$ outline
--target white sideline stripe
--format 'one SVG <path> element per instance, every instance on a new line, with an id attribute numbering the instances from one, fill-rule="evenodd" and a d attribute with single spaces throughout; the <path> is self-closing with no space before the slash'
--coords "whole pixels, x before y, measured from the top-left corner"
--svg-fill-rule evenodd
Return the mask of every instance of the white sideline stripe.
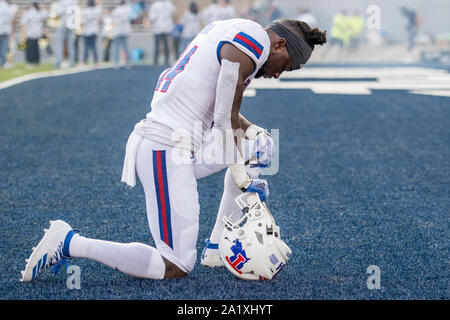
<path id="1" fill-rule="evenodd" d="M 285 73 L 281 78 L 356 78 L 372 78 L 387 77 L 389 78 L 394 77 L 415 76 L 417 77 L 434 75 L 432 76 L 448 75 L 447 70 L 414 67 L 370 68 L 348 68 L 344 67 L 338 68 L 330 68 L 308 67 L 303 69 Z"/>
<path id="2" fill-rule="evenodd" d="M 93 66 L 81 67 L 77 67 L 60 70 L 55 70 L 36 73 L 24 75 L 19 77 L 4 81 L 0 82 L 0 90 L 19 84 L 32 80 L 43 78 L 59 76 L 67 75 L 102 69 L 113 68 L 109 64 L 104 66 L 95 67 Z"/>
<path id="3" fill-rule="evenodd" d="M 410 93 L 415 94 L 426 95 L 439 96 L 446 97 L 450 97 L 450 90 L 415 90 L 410 92 Z"/>
<path id="4" fill-rule="evenodd" d="M 250 83 L 249 89 L 308 89 L 317 94 L 341 94 L 364 95 L 371 94 L 372 90 L 398 90 L 413 91 L 418 94 L 426 94 L 430 91 L 430 94 L 447 96 L 447 90 L 450 90 L 450 75 L 446 70 L 410 67 L 386 68 L 375 69 L 371 68 L 317 68 L 311 67 L 286 73 L 280 78 L 291 79 L 316 79 L 322 81 L 281 81 L 278 79 L 256 79 Z M 375 79 L 370 81 L 329 81 L 330 78 L 343 80 L 347 79 L 370 78 Z M 255 96 L 257 92 L 252 92 L 251 96 Z"/>
<path id="5" fill-rule="evenodd" d="M 373 92 L 371 90 L 366 88 L 362 88 L 350 87 L 350 88 L 343 86 L 336 86 L 331 88 L 329 87 L 311 87 L 311 91 L 312 91 L 317 94 L 339 94 L 358 95 L 369 95 Z"/>
<path id="6" fill-rule="evenodd" d="M 293 79 L 294 78 L 308 78 L 323 79 L 332 78 L 336 79 L 361 78 L 377 78 L 376 81 L 283 81 L 276 79 L 255 79 L 244 92 L 244 96 L 249 97 L 254 97 L 257 93 L 257 89 L 308 89 L 317 94 L 339 94 L 362 95 L 370 95 L 372 89 L 379 90 L 407 90 L 413 94 L 432 95 L 437 96 L 450 97 L 450 75 L 446 70 L 411 67 L 387 68 L 316 68 L 313 67 L 291 72 L 284 74 L 281 78 Z M 103 65 L 98 67 L 90 66 L 48 71 L 25 75 L 13 79 L 0 82 L 0 90 L 28 81 L 43 78 L 67 75 L 103 69 L 112 68 L 112 65 Z"/>
<path id="7" fill-rule="evenodd" d="M 421 83 L 404 81 L 402 82 L 381 82 L 377 81 L 365 82 L 360 82 L 344 81 L 340 82 L 336 81 L 329 82 L 325 81 L 321 82 L 296 81 L 282 82 L 277 80 L 273 81 L 267 79 L 264 81 L 256 80 L 252 82 L 249 88 L 260 89 L 298 89 L 321 88 L 340 88 L 344 89 L 349 87 L 356 88 L 396 90 L 425 89 L 450 89 L 450 82 L 430 83 Z"/>
<path id="8" fill-rule="evenodd" d="M 245 97 L 252 97 L 256 96 L 256 89 L 247 88 L 244 92 L 243 95 Z"/>

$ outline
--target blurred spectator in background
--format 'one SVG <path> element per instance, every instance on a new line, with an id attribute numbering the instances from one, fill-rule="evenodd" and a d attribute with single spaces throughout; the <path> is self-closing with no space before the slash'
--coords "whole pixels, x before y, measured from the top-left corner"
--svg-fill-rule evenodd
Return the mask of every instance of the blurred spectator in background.
<path id="1" fill-rule="evenodd" d="M 259 22 L 260 20 L 261 11 L 262 5 L 263 4 L 262 0 L 256 0 L 250 7 L 248 10 L 248 11 L 244 17 L 254 21 Z"/>
<path id="2" fill-rule="evenodd" d="M 201 17 L 203 25 L 207 25 L 217 20 L 220 15 L 221 8 L 220 7 L 217 0 L 211 0 L 211 3 L 207 6 L 201 11 Z"/>
<path id="3" fill-rule="evenodd" d="M 298 15 L 296 19 L 297 20 L 306 22 L 311 28 L 317 27 L 318 25 L 316 16 L 309 11 L 309 9 L 299 8 L 298 11 Z"/>
<path id="4" fill-rule="evenodd" d="M 48 8 L 49 14 L 47 21 L 47 26 L 53 29 L 57 29 L 59 25 L 58 6 L 58 2 L 52 2 Z"/>
<path id="5" fill-rule="evenodd" d="M 131 7 L 127 4 L 125 0 L 121 0 L 120 5 L 115 8 L 112 13 L 112 16 L 114 28 L 114 38 L 113 42 L 114 50 L 114 62 L 116 67 L 119 67 L 121 47 L 123 50 L 125 59 L 125 63 L 128 68 L 129 64 L 129 58 L 130 54 L 128 48 L 128 37 L 130 33 L 131 29 L 130 14 L 131 16 Z"/>
<path id="6" fill-rule="evenodd" d="M 146 5 L 145 1 L 131 0 L 130 7 L 131 5 L 131 14 L 130 19 L 132 24 L 140 24 L 142 23 L 142 19 L 144 15 L 145 11 L 145 7 Z"/>
<path id="7" fill-rule="evenodd" d="M 17 9 L 17 5 L 10 5 L 6 0 L 0 0 L 0 67 L 4 67 L 6 63 L 6 59 L 8 50 L 8 46 L 10 37 L 13 33 L 13 23 Z"/>
<path id="8" fill-rule="evenodd" d="M 171 33 L 172 40 L 175 58 L 177 58 L 179 55 L 179 48 L 180 46 L 181 36 L 183 29 L 183 25 L 180 23 L 174 23 L 174 26 Z"/>
<path id="9" fill-rule="evenodd" d="M 336 58 L 341 61 L 344 57 L 348 48 L 349 43 L 350 39 L 350 32 L 349 21 L 348 16 L 346 10 L 343 11 L 334 15 L 331 29 L 330 34 L 330 44 L 328 54 L 331 52 L 334 54 L 335 48 L 337 48 L 337 53 L 335 53 Z"/>
<path id="10" fill-rule="evenodd" d="M 22 41 L 26 39 L 26 62 L 29 64 L 40 64 L 40 58 L 39 45 L 38 41 L 43 35 L 43 31 L 44 23 L 47 19 L 48 15 L 47 11 L 41 9 L 38 2 L 33 2 L 29 8 L 25 10 L 21 18 L 21 35 Z"/>
<path id="11" fill-rule="evenodd" d="M 140 18 L 141 16 L 141 24 L 143 21 L 143 19 L 146 15 L 146 13 L 148 9 L 148 5 L 147 0 L 137 0 L 141 8 L 141 13 Z"/>
<path id="12" fill-rule="evenodd" d="M 419 26 L 421 23 L 421 19 L 418 15 L 415 10 L 402 6 L 400 10 L 402 14 L 406 19 L 406 29 L 408 36 L 408 51 L 411 51 L 413 48 L 415 43 L 415 39 L 417 35 Z"/>
<path id="13" fill-rule="evenodd" d="M 114 36 L 114 28 L 112 16 L 112 9 L 108 8 L 110 9 L 105 9 L 102 14 L 101 21 L 102 19 L 102 28 L 101 35 L 102 39 L 103 59 L 104 62 L 109 62 L 110 60 L 110 54 L 111 46 Z"/>
<path id="14" fill-rule="evenodd" d="M 74 61 L 77 65 L 80 61 L 80 47 L 81 49 L 80 43 L 82 40 L 81 18 L 81 10 L 78 8 L 71 17 L 72 20 L 73 18 L 75 22 L 74 35 Z"/>
<path id="15" fill-rule="evenodd" d="M 358 13 L 360 12 L 354 12 L 349 18 L 348 16 L 349 38 L 349 48 L 352 53 L 355 53 L 359 48 L 362 38 L 363 33 L 365 26 L 365 21 L 363 17 Z"/>
<path id="16" fill-rule="evenodd" d="M 230 19 L 234 17 L 235 13 L 234 8 L 231 4 L 231 0 L 213 0 L 210 5 L 209 5 L 202 10 L 201 15 L 203 25 L 207 25 L 215 21 Z"/>
<path id="17" fill-rule="evenodd" d="M 187 48 L 188 45 L 195 37 L 200 31 L 201 29 L 200 16 L 197 3 L 193 1 L 189 4 L 189 8 L 183 15 L 181 21 L 182 26 L 183 24 L 183 30 L 181 36 L 180 50 L 183 51 Z"/>
<path id="18" fill-rule="evenodd" d="M 266 26 L 274 20 L 281 18 L 282 14 L 281 10 L 279 8 L 277 1 L 273 0 L 256 0 L 251 7 L 248 12 L 248 18 L 257 22 L 263 26 Z"/>
<path id="19" fill-rule="evenodd" d="M 334 14 L 332 26 L 330 34 L 331 35 L 331 39 L 330 44 L 337 44 L 342 47 L 347 46 L 349 42 L 349 29 L 347 12 L 345 10 L 335 15 Z"/>
<path id="20" fill-rule="evenodd" d="M 260 18 L 260 25 L 265 26 L 277 19 L 281 18 L 282 14 L 281 10 L 280 10 L 278 2 L 275 0 L 268 0 L 266 5 L 265 6 L 262 17 L 261 15 Z"/>
<path id="21" fill-rule="evenodd" d="M 78 6 L 79 2 L 78 0 L 58 0 L 56 7 L 56 13 L 59 19 L 58 28 L 56 34 L 56 43 L 55 47 L 56 55 L 56 60 L 55 67 L 60 68 L 63 60 L 64 44 L 66 40 L 69 57 L 69 63 L 72 68 L 75 64 L 74 32 L 74 30 L 76 27 L 76 20 L 74 17 L 79 8 Z"/>
<path id="22" fill-rule="evenodd" d="M 164 47 L 164 51 L 165 65 L 168 66 L 169 64 L 169 36 L 172 31 L 174 27 L 173 19 L 173 15 L 176 9 L 170 0 L 157 0 L 150 6 L 149 11 L 149 19 L 152 24 L 152 30 L 154 37 L 154 65 L 158 65 L 159 56 L 160 50 L 160 46 L 162 43 Z"/>
<path id="23" fill-rule="evenodd" d="M 133 24 L 137 23 L 140 13 L 141 10 L 140 3 L 135 0 L 129 0 L 129 5 L 131 9 L 130 18 L 130 22 Z"/>
<path id="24" fill-rule="evenodd" d="M 89 52 L 91 51 L 93 56 L 94 63 L 97 64 L 98 63 L 97 44 L 97 37 L 99 33 L 99 24 L 102 13 L 102 10 L 100 6 L 96 6 L 95 0 L 88 0 L 87 7 L 81 10 L 81 21 L 82 31 L 84 42 L 84 50 L 83 61 L 86 65 L 88 61 Z"/>
<path id="25" fill-rule="evenodd" d="M 234 8 L 231 4 L 231 0 L 220 0 L 219 3 L 218 18 L 217 16 L 216 20 L 224 20 L 233 18 L 235 13 Z"/>

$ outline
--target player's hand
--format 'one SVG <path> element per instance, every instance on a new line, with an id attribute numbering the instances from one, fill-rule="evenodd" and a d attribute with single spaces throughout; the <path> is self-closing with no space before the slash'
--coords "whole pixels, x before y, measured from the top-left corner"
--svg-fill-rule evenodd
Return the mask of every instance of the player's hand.
<path id="1" fill-rule="evenodd" d="M 252 181 L 248 188 L 247 187 L 246 192 L 256 192 L 258 195 L 261 201 L 265 201 L 268 199 L 269 195 L 269 190 L 267 181 L 263 179 L 252 179 Z"/>

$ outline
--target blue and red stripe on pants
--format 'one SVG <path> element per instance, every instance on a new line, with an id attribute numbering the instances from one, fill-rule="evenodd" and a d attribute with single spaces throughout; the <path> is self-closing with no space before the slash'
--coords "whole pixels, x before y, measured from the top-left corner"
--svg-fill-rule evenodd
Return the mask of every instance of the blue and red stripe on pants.
<path id="1" fill-rule="evenodd" d="M 173 245 L 171 223 L 171 213 L 168 186 L 166 164 L 166 154 L 165 150 L 153 150 L 153 162 L 154 178 L 157 202 L 158 207 L 159 223 L 161 240 L 166 243 L 169 247 L 173 249 Z"/>

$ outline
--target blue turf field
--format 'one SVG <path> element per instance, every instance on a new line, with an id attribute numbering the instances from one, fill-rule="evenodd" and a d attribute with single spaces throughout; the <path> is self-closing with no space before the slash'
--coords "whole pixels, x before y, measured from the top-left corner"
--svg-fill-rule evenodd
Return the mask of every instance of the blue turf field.
<path id="1" fill-rule="evenodd" d="M 50 220 L 60 218 L 79 228 L 85 236 L 116 241 L 153 243 L 147 226 L 143 191 L 140 185 L 128 190 L 120 181 L 125 144 L 134 124 L 148 112 L 154 84 L 161 69 L 141 66 L 126 70 L 108 69 L 26 82 L 0 91 L 0 264 L 1 268 L 0 299 L 449 299 L 450 123 L 450 98 L 408 94 L 404 91 L 374 91 L 372 95 L 317 95 L 308 90 L 258 90 L 256 97 L 245 97 L 242 111 L 250 120 L 266 128 L 280 128 L 280 169 L 278 175 L 267 177 L 271 188 L 271 198 L 268 204 L 282 230 L 282 236 L 293 251 L 293 256 L 284 270 L 272 282 L 246 282 L 236 279 L 223 268 L 206 269 L 198 262 L 193 272 L 184 279 L 158 281 L 133 278 L 92 261 L 75 258 L 70 262 L 81 267 L 81 290 L 69 290 L 66 286 L 67 275 L 63 272 L 56 276 L 43 271 L 35 282 L 23 283 L 18 281 L 32 246 L 37 244 Z M 214 223 L 223 181 L 223 172 L 199 181 L 201 211 L 198 254 Z M 368 265 L 378 265 L 381 270 L 381 290 L 369 290 L 366 285 Z"/>

